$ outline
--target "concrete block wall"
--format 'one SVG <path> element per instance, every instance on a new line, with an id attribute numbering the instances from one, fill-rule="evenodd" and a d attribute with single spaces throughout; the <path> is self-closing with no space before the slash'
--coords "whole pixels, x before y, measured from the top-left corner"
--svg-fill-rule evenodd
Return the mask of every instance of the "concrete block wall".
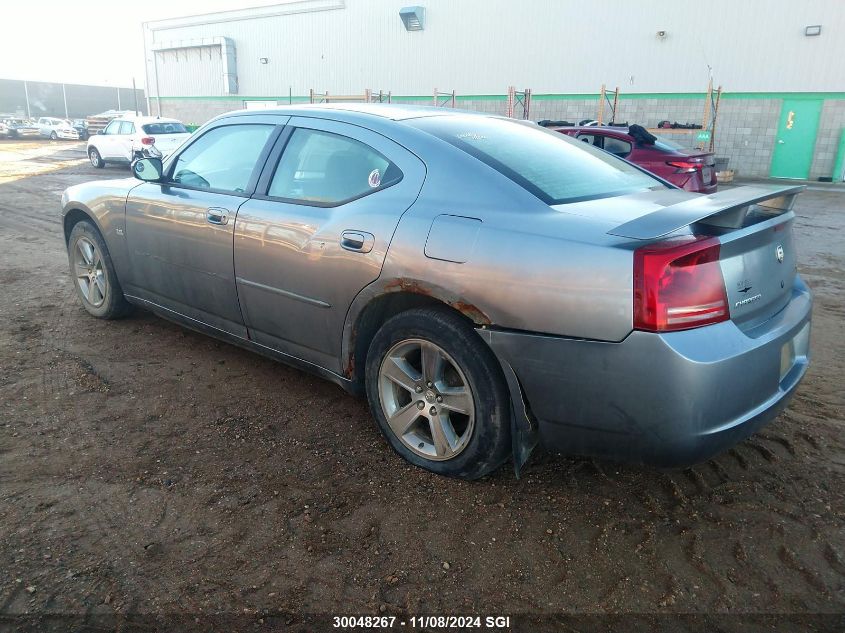
<path id="1" fill-rule="evenodd" d="M 218 99 L 175 99 L 161 98 L 161 116 L 178 119 L 186 124 L 193 124 L 200 125 L 221 114 L 235 110 L 244 109 L 242 100 Z M 150 113 L 153 117 L 159 114 L 158 102 L 154 97 L 150 102 Z"/>
<path id="2" fill-rule="evenodd" d="M 811 178 L 826 176 L 841 177 L 841 173 L 834 176 L 833 172 L 840 140 L 845 131 L 845 100 L 839 100 L 829 99 L 824 102 L 820 119 L 814 156 L 811 172 Z"/>
<path id="3" fill-rule="evenodd" d="M 769 177 L 782 105 L 781 98 L 727 98 L 723 97 L 720 104 L 714 148 L 717 157 L 729 157 L 729 167 L 741 176 Z M 702 97 L 669 96 L 627 97 L 623 94 L 618 104 L 616 120 L 655 128 L 660 120 L 684 123 L 702 124 L 704 101 Z M 845 99 L 826 99 L 823 105 L 810 179 L 831 175 L 841 134 L 845 128 Z M 535 95 L 531 104 L 531 120 L 564 120 L 576 123 L 584 119 L 595 119 L 598 114 L 598 96 L 583 95 Z M 187 123 L 200 124 L 220 114 L 244 107 L 241 99 L 172 99 L 162 98 L 162 112 L 164 116 L 177 118 Z M 505 116 L 507 105 L 505 95 L 480 97 L 458 96 L 456 108 Z M 687 148 L 696 148 L 696 133 L 674 132 L 667 128 L 659 134 Z M 432 98 L 408 98 L 396 97 L 395 103 L 431 106 Z M 155 98 L 151 102 L 151 114 L 158 113 Z M 610 116 L 606 107 L 605 118 Z M 282 106 L 288 99 L 280 100 Z"/>
<path id="4" fill-rule="evenodd" d="M 720 105 L 715 141 L 715 151 L 717 156 L 730 157 L 729 169 L 735 169 L 740 176 L 769 177 L 782 103 L 781 99 L 723 99 Z"/>

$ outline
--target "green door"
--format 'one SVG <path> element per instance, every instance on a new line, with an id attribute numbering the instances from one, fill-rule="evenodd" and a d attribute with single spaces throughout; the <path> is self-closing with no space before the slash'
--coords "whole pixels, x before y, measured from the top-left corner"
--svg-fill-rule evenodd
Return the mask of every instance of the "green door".
<path id="1" fill-rule="evenodd" d="M 793 100 L 785 99 L 783 103 L 771 166 L 771 176 L 777 178 L 808 179 L 812 161 L 818 126 L 823 100 Z"/>

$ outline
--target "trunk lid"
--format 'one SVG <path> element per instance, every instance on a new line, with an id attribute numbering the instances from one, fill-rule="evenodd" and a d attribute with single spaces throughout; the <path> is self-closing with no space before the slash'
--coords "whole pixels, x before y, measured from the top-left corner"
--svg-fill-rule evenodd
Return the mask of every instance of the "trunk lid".
<path id="1" fill-rule="evenodd" d="M 774 218 L 762 219 L 750 226 L 721 235 L 720 262 L 726 287 L 731 319 L 744 329 L 753 327 L 766 320 L 781 310 L 790 300 L 797 271 L 797 264 L 793 234 L 794 213 L 790 212 Z"/>

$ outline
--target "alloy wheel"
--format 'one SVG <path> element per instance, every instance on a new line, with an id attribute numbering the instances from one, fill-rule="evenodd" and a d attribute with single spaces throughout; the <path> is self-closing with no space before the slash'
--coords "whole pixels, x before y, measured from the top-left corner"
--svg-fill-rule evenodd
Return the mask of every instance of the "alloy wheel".
<path id="1" fill-rule="evenodd" d="M 80 237 L 75 244 L 74 253 L 74 270 L 81 293 L 86 302 L 95 308 L 102 306 L 107 296 L 108 282 L 103 265 L 101 254 L 95 244 L 86 237 Z"/>
<path id="2" fill-rule="evenodd" d="M 454 458 L 465 449 L 471 438 L 474 426 L 475 410 L 473 394 L 463 371 L 446 351 L 432 342 L 420 339 L 407 339 L 395 344 L 387 353 L 381 363 L 378 380 L 381 405 L 391 431 L 413 452 L 427 459 L 441 461 Z"/>

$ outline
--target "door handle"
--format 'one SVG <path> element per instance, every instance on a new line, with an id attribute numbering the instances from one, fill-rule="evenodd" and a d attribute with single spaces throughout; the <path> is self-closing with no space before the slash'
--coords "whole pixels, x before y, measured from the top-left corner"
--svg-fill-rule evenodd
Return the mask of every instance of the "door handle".
<path id="1" fill-rule="evenodd" d="M 347 230 L 342 232 L 340 243 L 341 247 L 347 250 L 355 252 L 367 253 L 372 250 L 374 243 L 374 236 L 368 232 Z"/>
<path id="2" fill-rule="evenodd" d="M 206 218 L 208 223 L 218 225 L 227 225 L 229 212 L 227 209 L 218 207 L 211 207 L 207 209 Z"/>

